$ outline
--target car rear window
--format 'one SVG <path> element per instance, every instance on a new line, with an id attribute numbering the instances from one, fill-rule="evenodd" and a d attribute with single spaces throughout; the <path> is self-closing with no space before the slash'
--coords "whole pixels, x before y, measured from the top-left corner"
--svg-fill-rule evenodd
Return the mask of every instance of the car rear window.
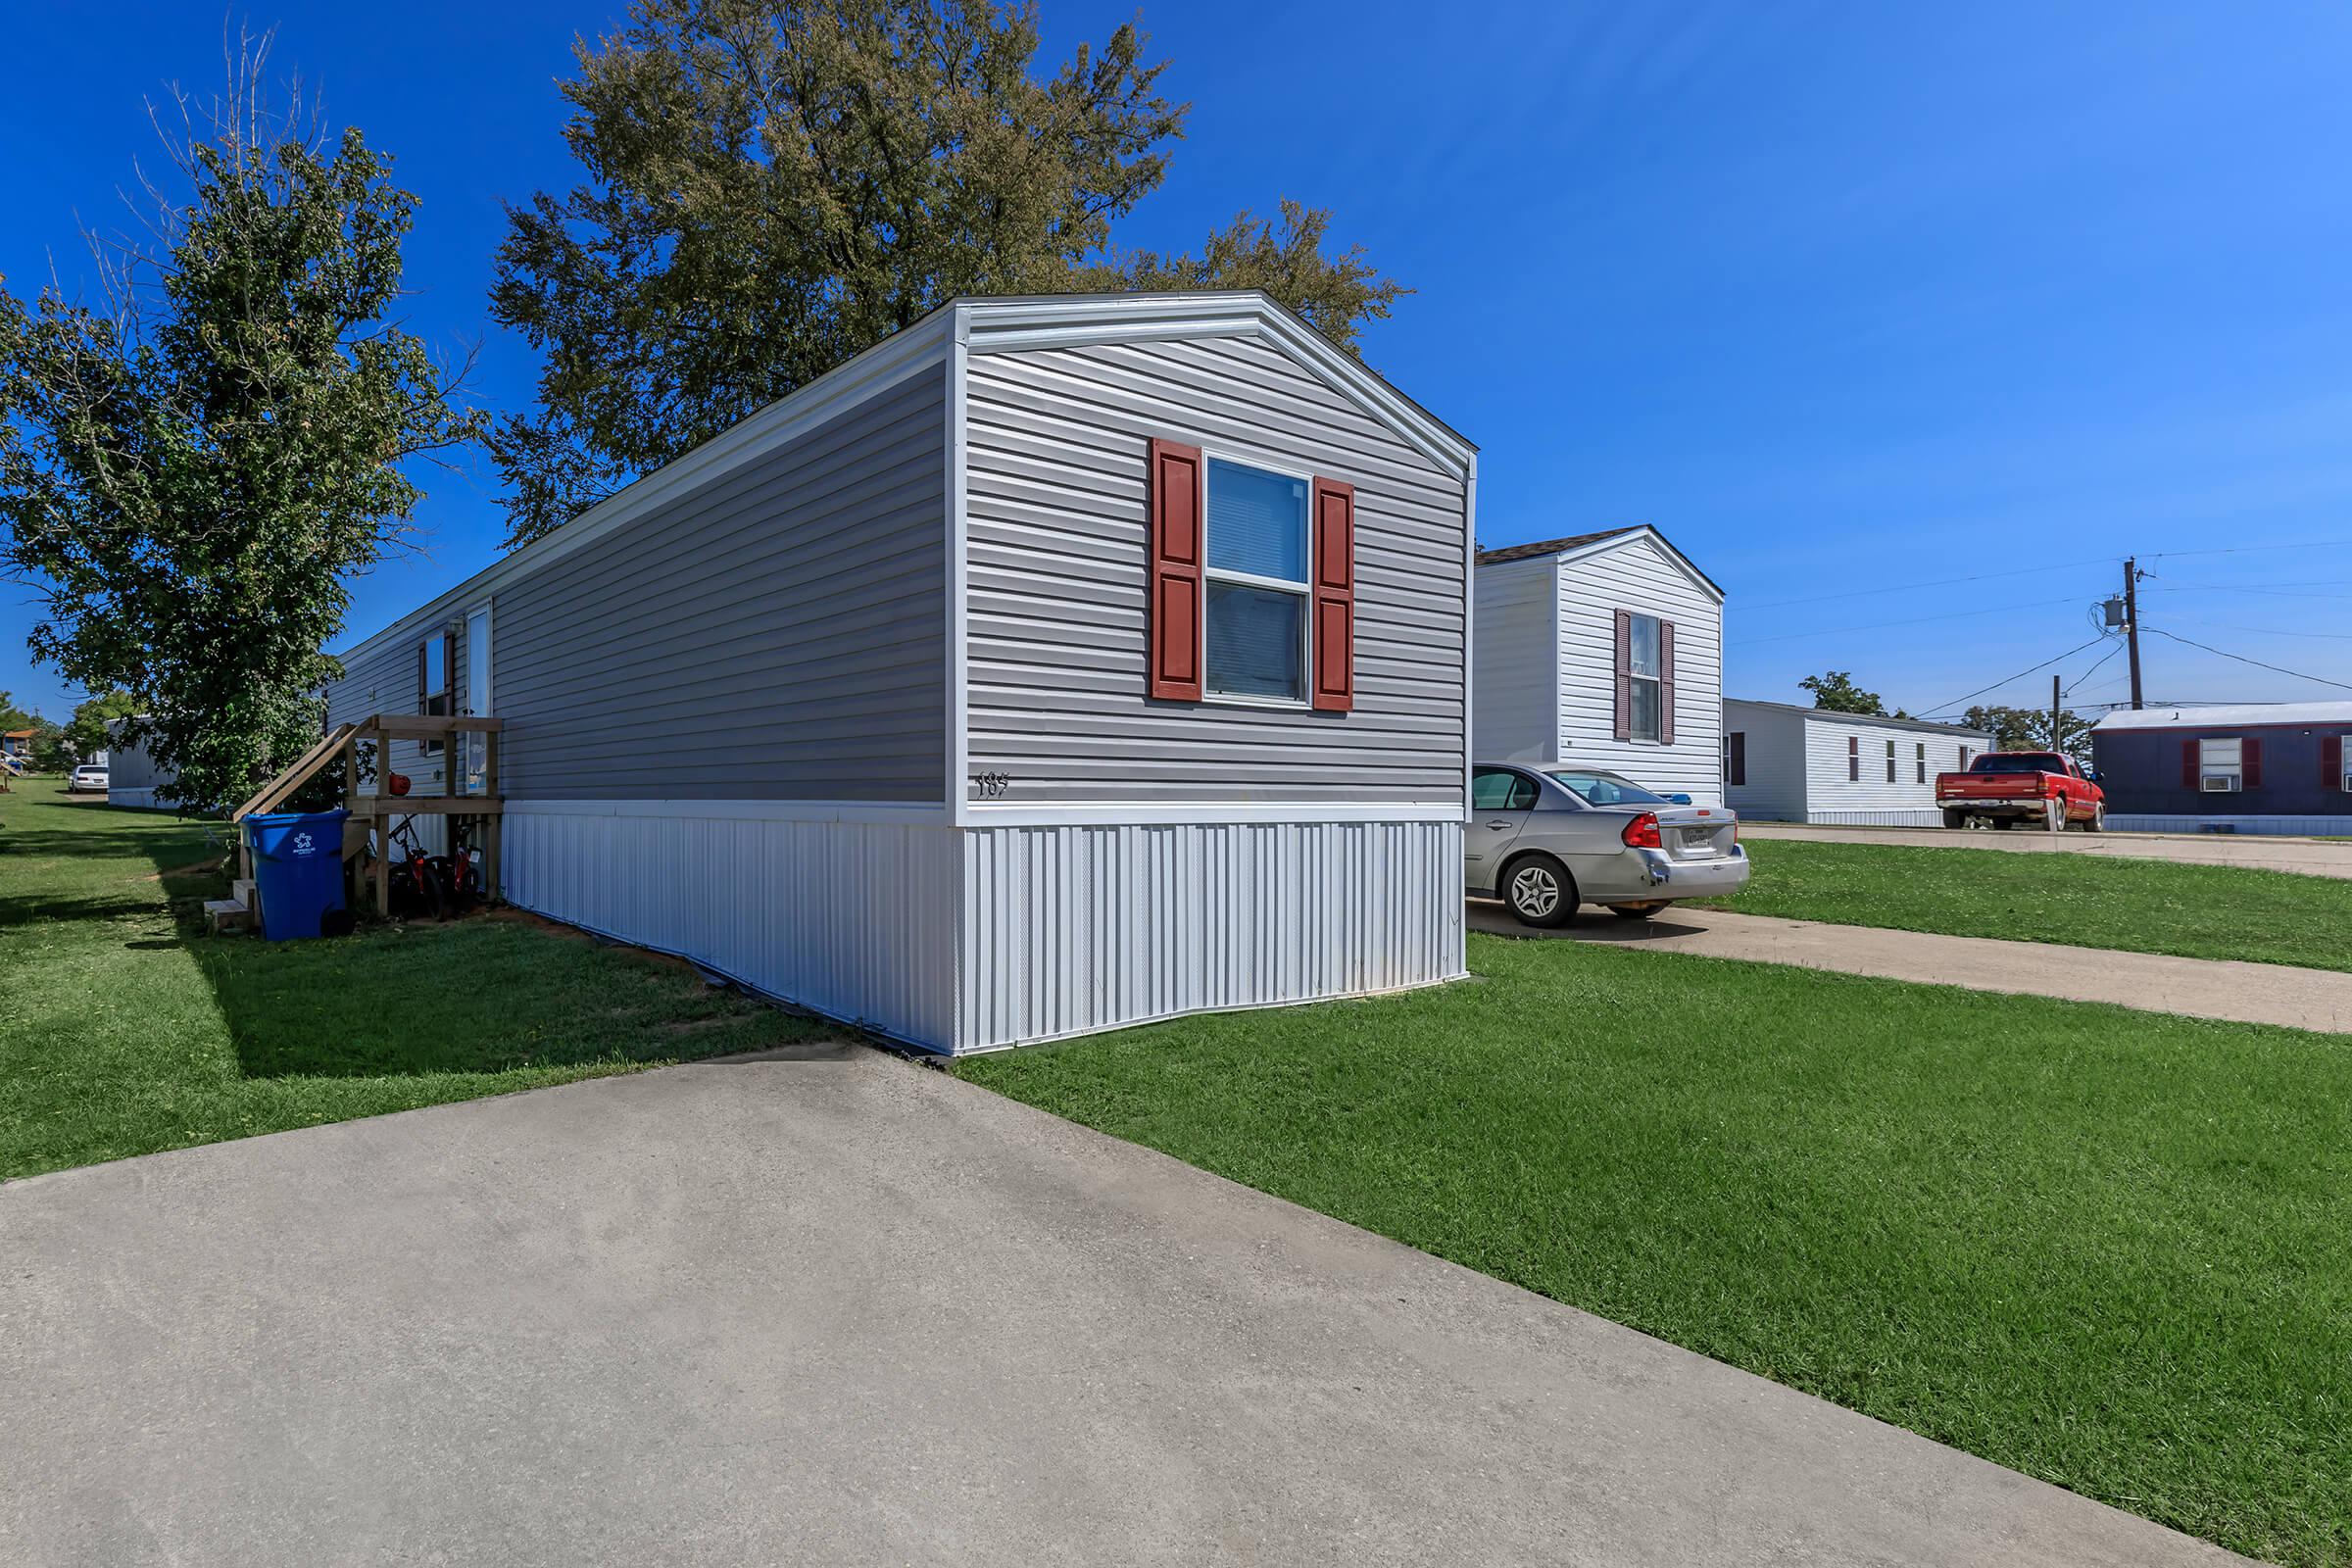
<path id="1" fill-rule="evenodd" d="M 1547 775 L 1591 806 L 1600 807 L 1623 805 L 1672 805 L 1663 797 L 1617 775 L 1595 771 L 1550 771 Z"/>
<path id="2" fill-rule="evenodd" d="M 1971 770 L 1978 773 L 1996 774 L 2047 772 L 2064 774 L 2066 766 L 2062 759 L 2052 754 L 1984 755 L 1976 760 Z"/>

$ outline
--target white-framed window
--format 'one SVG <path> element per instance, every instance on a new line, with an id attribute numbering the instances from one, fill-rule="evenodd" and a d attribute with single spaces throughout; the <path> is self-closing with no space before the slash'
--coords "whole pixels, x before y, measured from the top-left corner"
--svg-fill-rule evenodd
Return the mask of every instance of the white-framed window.
<path id="1" fill-rule="evenodd" d="M 1205 465 L 1204 697 L 1231 701 L 1305 706 L 1307 699 L 1309 606 L 1309 480 L 1212 458 Z"/>
<path id="2" fill-rule="evenodd" d="M 2239 788 L 2243 789 L 2243 742 L 2240 737 L 2204 738 L 2199 741 L 2199 780 L 2224 777 L 2233 780 Z"/>
<path id="3" fill-rule="evenodd" d="M 1630 735 L 1633 740 L 1656 742 L 1663 740 L 1664 686 L 1660 621 L 1656 616 L 1633 612 L 1629 618 Z"/>
<path id="4" fill-rule="evenodd" d="M 1925 784 L 1928 780 L 1927 746 L 1925 742 L 1915 744 L 1915 783 Z"/>
<path id="5" fill-rule="evenodd" d="M 2337 759 L 2339 771 L 2338 786 L 2347 791 L 2352 791 L 2352 733 L 2337 738 Z"/>

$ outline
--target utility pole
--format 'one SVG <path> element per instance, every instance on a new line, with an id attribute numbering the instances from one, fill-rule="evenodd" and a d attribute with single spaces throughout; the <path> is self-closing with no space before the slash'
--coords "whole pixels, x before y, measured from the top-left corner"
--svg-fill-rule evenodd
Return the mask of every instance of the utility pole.
<path id="1" fill-rule="evenodd" d="M 2137 574 L 2134 558 L 2128 558 L 2124 569 L 2124 600 L 2129 656 L 2131 708 L 2135 710 L 2143 708 L 2140 653 L 2138 635 L 2135 587 Z"/>
<path id="2" fill-rule="evenodd" d="M 2051 730 L 2051 750 L 2065 756 L 2063 714 L 2063 701 L 2060 675 L 2054 672 L 2052 676 Z"/>

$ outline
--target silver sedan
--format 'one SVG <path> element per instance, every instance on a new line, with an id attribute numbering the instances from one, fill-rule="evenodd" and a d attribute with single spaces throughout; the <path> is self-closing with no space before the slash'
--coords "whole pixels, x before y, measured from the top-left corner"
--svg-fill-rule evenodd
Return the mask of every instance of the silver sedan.
<path id="1" fill-rule="evenodd" d="M 1623 918 L 1646 918 L 1679 900 L 1719 897 L 1738 892 L 1749 879 L 1749 861 L 1738 839 L 1736 812 L 1655 793 L 1610 771 L 1560 763 L 1477 763 L 1472 770 L 1472 813 L 1465 839 L 1465 881 L 1472 896 L 1499 897 L 1523 924 L 1547 927 L 1564 924 L 1583 902 L 1602 905 Z"/>

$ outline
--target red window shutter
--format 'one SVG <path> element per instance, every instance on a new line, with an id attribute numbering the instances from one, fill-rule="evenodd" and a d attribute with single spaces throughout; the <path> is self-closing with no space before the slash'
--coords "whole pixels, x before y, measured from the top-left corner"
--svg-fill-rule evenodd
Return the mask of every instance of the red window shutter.
<path id="1" fill-rule="evenodd" d="M 1354 496 L 1352 485 L 1318 477 L 1312 484 L 1313 509 L 1311 601 L 1312 709 L 1347 712 L 1353 708 L 1353 602 L 1352 542 Z"/>
<path id="2" fill-rule="evenodd" d="M 2245 737 L 2242 742 L 2242 789 L 2258 788 L 2262 784 L 2261 761 L 2261 743 L 2259 737 Z"/>
<path id="3" fill-rule="evenodd" d="M 2329 791 L 2341 790 L 2344 786 L 2342 735 L 2330 735 L 2323 738 L 2321 749 L 2321 788 Z"/>
<path id="4" fill-rule="evenodd" d="M 2183 788 L 2194 791 L 2200 788 L 2200 742 L 2194 737 L 2181 742 L 2181 781 Z"/>
<path id="5" fill-rule="evenodd" d="M 1622 609 L 1615 612 L 1614 630 L 1614 738 L 1620 741 L 1632 739 L 1631 640 L 1631 612 Z"/>
<path id="6" fill-rule="evenodd" d="M 1675 628 L 1672 622 L 1661 619 L 1659 623 L 1659 660 L 1660 742 L 1671 746 L 1675 741 Z"/>
<path id="7" fill-rule="evenodd" d="M 1147 497 L 1148 574 L 1147 591 L 1147 632 L 1148 691 L 1151 698 L 1198 702 L 1202 696 L 1202 617 L 1203 610 L 1202 456 L 1200 448 L 1154 439 L 1149 443 Z"/>

